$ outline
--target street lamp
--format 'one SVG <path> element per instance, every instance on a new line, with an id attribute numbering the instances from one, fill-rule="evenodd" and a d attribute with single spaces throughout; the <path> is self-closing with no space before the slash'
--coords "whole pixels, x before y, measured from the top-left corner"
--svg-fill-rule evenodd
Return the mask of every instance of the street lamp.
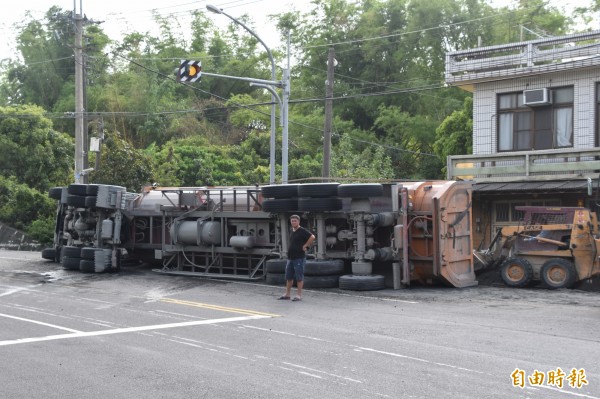
<path id="1" fill-rule="evenodd" d="M 218 14 L 224 15 L 237 24 L 241 26 L 259 41 L 265 49 L 271 62 L 271 70 L 272 72 L 271 77 L 272 81 L 276 81 L 276 74 L 275 63 L 271 51 L 261 38 L 250 28 L 242 22 L 215 6 L 210 4 L 206 6 L 208 11 Z M 276 126 L 275 122 L 276 116 L 275 117 L 276 109 L 276 96 L 271 92 L 271 124 L 270 147 L 270 184 L 275 183 L 275 163 L 276 141 Z"/>

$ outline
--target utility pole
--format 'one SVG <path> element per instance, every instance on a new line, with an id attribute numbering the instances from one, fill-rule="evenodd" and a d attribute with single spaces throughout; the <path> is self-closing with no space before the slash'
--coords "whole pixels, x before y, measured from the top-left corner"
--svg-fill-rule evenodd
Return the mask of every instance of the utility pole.
<path id="1" fill-rule="evenodd" d="M 325 112 L 324 138 L 323 145 L 323 163 L 322 176 L 324 181 L 329 179 L 330 175 L 331 142 L 332 119 L 333 115 L 333 89 L 335 58 L 335 51 L 333 47 L 330 47 L 328 55 L 326 89 Z"/>
<path id="2" fill-rule="evenodd" d="M 85 149 L 84 114 L 84 105 L 83 52 L 82 37 L 83 39 L 83 16 L 80 2 L 80 9 L 78 14 L 74 3 L 73 17 L 75 22 L 75 42 L 74 46 L 75 66 L 75 183 L 87 183 L 87 177 L 84 171 L 85 167 L 84 156 L 85 158 Z"/>

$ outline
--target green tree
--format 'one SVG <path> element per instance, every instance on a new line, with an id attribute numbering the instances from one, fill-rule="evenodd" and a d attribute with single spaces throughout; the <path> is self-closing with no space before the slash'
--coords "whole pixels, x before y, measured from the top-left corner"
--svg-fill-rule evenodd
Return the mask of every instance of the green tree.
<path id="1" fill-rule="evenodd" d="M 53 129 L 52 122 L 44 116 L 44 110 L 37 106 L 30 105 L 28 106 L 0 107 L 0 146 L 4 155 L 0 158 L 0 175 L 7 177 L 13 177 L 20 183 L 26 184 L 33 188 L 43 191 L 54 185 L 63 185 L 70 181 L 72 176 L 74 146 L 71 138 L 65 134 L 57 132 Z"/>
<path id="2" fill-rule="evenodd" d="M 445 161 L 449 155 L 464 155 L 472 153 L 473 121 L 473 101 L 471 97 L 466 97 L 464 103 L 463 108 L 454 112 L 443 121 L 436 131 L 436 139 L 433 145 L 433 148 L 439 159 Z"/>
<path id="3" fill-rule="evenodd" d="M 13 177 L 7 178 L 0 175 L 0 221 L 22 231 L 35 233 L 33 238 L 46 242 L 48 241 L 48 233 L 44 234 L 38 227 L 43 226 L 49 227 L 49 232 L 52 233 L 52 226 L 51 222 L 53 213 L 56 209 L 56 205 L 55 201 L 49 198 L 47 194 L 31 188 L 27 185 L 19 182 Z"/>
<path id="4" fill-rule="evenodd" d="M 128 191 L 139 192 L 141 188 L 154 182 L 154 172 L 155 166 L 153 158 L 143 151 L 135 148 L 117 132 L 110 132 L 105 135 L 100 155 L 99 170 L 95 170 L 90 173 L 89 179 L 90 183 L 108 184 L 126 187 Z M 91 161 L 95 162 L 95 156 Z"/>
<path id="5" fill-rule="evenodd" d="M 381 146 L 370 145 L 358 153 L 354 147 L 354 143 L 349 134 L 345 134 L 340 138 L 339 143 L 332 152 L 331 171 L 331 177 L 355 179 L 359 180 L 364 179 L 394 179 L 394 174 L 390 157 L 386 155 L 385 148 Z"/>

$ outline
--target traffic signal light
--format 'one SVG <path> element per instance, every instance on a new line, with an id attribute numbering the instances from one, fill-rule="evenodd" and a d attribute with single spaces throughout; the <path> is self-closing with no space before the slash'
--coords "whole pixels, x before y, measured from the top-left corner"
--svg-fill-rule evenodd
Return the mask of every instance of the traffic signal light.
<path id="1" fill-rule="evenodd" d="M 201 76 L 201 61 L 186 60 L 182 60 L 179 69 L 178 68 L 177 80 L 181 82 L 194 82 L 199 80 Z"/>

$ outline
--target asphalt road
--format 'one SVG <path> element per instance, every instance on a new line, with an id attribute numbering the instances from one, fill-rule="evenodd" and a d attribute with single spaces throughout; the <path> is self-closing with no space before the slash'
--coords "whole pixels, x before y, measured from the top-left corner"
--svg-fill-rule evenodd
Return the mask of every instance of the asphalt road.
<path id="1" fill-rule="evenodd" d="M 501 399 L 600 398 L 600 293 L 574 290 L 513 289 L 486 285 L 467 289 L 416 287 L 397 291 L 351 292 L 334 289 L 306 291 L 302 302 L 278 301 L 282 288 L 261 284 L 158 275 L 144 266 L 127 267 L 119 274 L 85 274 L 60 269 L 60 265 L 42 260 L 39 253 L 0 251 L 0 398 L 345 398 L 496 398 Z"/>

